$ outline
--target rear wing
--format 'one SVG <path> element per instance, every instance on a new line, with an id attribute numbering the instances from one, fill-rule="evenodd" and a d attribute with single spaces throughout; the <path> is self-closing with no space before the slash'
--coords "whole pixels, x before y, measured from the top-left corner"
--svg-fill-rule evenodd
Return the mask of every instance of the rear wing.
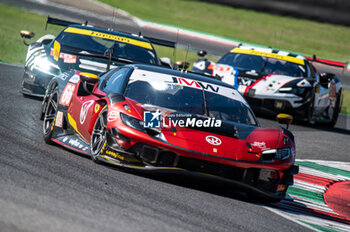
<path id="1" fill-rule="evenodd" d="M 145 38 L 149 40 L 152 44 L 155 44 L 168 47 L 174 48 L 176 47 L 176 43 L 172 41 L 163 40 L 161 39 L 155 38 L 144 36 L 142 37 Z"/>
<path id="2" fill-rule="evenodd" d="M 350 66 L 349 62 L 344 63 L 342 62 L 335 61 L 323 59 L 317 58 L 316 55 L 313 55 L 313 57 L 304 57 L 311 62 L 314 62 L 330 66 L 338 68 L 342 68 L 343 70 L 343 72 L 350 72 Z"/>
<path id="3" fill-rule="evenodd" d="M 45 28 L 46 31 L 48 24 L 50 24 L 62 26 L 67 26 L 75 24 L 82 25 L 88 25 L 88 21 L 87 20 L 83 23 L 64 20 L 59 19 L 48 16 Z M 176 43 L 172 41 L 165 40 L 151 37 L 146 36 L 142 36 L 141 33 L 138 36 L 142 38 L 144 38 L 148 40 L 153 44 L 174 48 L 176 47 Z M 136 35 L 128 32 L 120 31 L 118 31 L 120 32 L 127 33 L 125 34 Z M 92 26 L 102 28 L 107 29 L 106 27 L 92 25 Z"/>
<path id="4" fill-rule="evenodd" d="M 48 23 L 49 24 L 62 26 L 66 26 L 64 27 L 75 24 L 86 25 L 88 24 L 88 21 L 86 21 L 83 23 L 75 22 L 64 20 L 59 19 L 50 17 L 49 15 L 47 18 L 46 27 L 45 25 L 45 30 L 47 30 Z"/>

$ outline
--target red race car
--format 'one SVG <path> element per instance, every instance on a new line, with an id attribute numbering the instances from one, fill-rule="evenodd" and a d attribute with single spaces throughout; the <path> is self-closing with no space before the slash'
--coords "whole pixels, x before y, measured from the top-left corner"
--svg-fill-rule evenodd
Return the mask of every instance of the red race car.
<path id="1" fill-rule="evenodd" d="M 67 148 L 90 156 L 94 162 L 105 162 L 124 167 L 142 170 L 170 172 L 183 172 L 220 178 L 241 185 L 266 198 L 273 200 L 283 199 L 287 189 L 293 182 L 293 174 L 297 174 L 298 168 L 295 164 L 295 149 L 294 138 L 291 132 L 284 128 L 261 128 L 248 104 L 237 90 L 225 83 L 200 75 L 149 65 L 128 65 L 97 75 L 75 71 L 64 73 L 54 78 L 50 83 L 43 100 L 42 113 L 44 139 L 46 143 L 57 143 Z M 281 115 L 279 120 L 289 123 L 291 119 L 286 115 Z"/>

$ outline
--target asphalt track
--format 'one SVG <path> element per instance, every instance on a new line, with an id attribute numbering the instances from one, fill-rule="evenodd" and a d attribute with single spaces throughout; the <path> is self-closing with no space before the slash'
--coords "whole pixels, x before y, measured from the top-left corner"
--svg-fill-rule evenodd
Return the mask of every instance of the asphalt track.
<path id="1" fill-rule="evenodd" d="M 96 165 L 88 158 L 63 149 L 57 146 L 46 145 L 42 138 L 41 122 L 38 118 L 38 114 L 41 104 L 37 99 L 25 98 L 19 93 L 19 89 L 24 68 L 0 64 L 0 71 L 0 139 L 0 231 L 156 231 L 282 231 L 288 227 L 288 231 L 305 231 L 306 229 L 267 210 L 257 203 L 251 202 L 240 194 L 232 191 L 236 186 L 220 184 L 204 180 L 178 176 L 147 176 L 130 173 L 104 165 Z"/>
<path id="2" fill-rule="evenodd" d="M 307 231 L 307 229 L 267 210 L 259 203 L 246 198 L 236 186 L 199 179 L 180 176 L 151 176 L 128 172 L 105 165 L 96 165 L 89 158 L 71 152 L 57 146 L 46 145 L 42 138 L 41 121 L 37 118 L 41 103 L 38 99 L 23 97 L 19 92 L 23 71 L 22 67 L 0 64 L 0 150 L 0 231 L 159 231 L 283 231 Z M 344 124 L 341 119 L 336 129 L 317 128 L 300 125 L 291 125 L 296 137 L 298 158 L 318 159 L 348 161 L 349 148 L 345 145 L 349 142 L 349 130 L 341 128 Z M 262 126 L 277 126 L 276 121 L 260 118 Z"/>
<path id="3" fill-rule="evenodd" d="M 308 231 L 308 229 L 269 211 L 261 204 L 248 199 L 234 186 L 201 179 L 178 176 L 151 176 L 128 172 L 105 165 L 96 165 L 90 159 L 55 146 L 46 145 L 42 140 L 41 123 L 37 118 L 41 103 L 38 99 L 24 98 L 19 92 L 23 71 L 22 67 L 0 64 L 0 208 L 0 231 L 147 231 Z M 349 117 L 341 116 L 338 123 L 334 129 L 317 126 L 310 126 L 299 124 L 292 125 L 291 129 L 296 135 L 297 159 L 315 159 L 341 161 L 349 161 L 349 146 L 350 124 Z M 274 120 L 258 118 L 263 127 L 278 126 Z"/>

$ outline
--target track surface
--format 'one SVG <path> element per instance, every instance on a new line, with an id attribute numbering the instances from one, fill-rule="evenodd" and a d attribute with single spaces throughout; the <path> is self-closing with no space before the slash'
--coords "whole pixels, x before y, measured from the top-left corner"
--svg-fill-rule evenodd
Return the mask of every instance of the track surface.
<path id="1" fill-rule="evenodd" d="M 238 188 L 234 186 L 210 182 L 204 180 L 178 176 L 153 176 L 130 173 L 107 166 L 94 164 L 89 158 L 72 153 L 59 147 L 46 145 L 42 140 L 41 123 L 37 117 L 42 102 L 35 99 L 24 98 L 19 92 L 23 71 L 21 67 L 0 64 L 0 155 L 0 231 L 156 231 L 303 231 L 309 230 L 269 211 L 260 204 L 250 201 L 238 192 L 230 191 Z M 297 125 L 290 126 L 296 137 L 298 158 L 349 161 L 349 151 L 350 119 L 342 115 L 335 129 Z M 274 120 L 258 118 L 264 127 L 277 126 Z M 223 53 L 229 48 L 220 48 L 210 45 L 207 50 L 215 49 Z M 48 9 L 62 16 L 68 12 L 62 10 Z M 22 3 L 27 1 L 19 0 L 11 0 L 12 3 Z M 162 33 L 152 35 L 167 39 Z M 205 46 L 200 43 L 195 46 L 199 48 Z M 76 14 L 71 14 L 71 17 L 81 17 Z M 26 7 L 31 7 L 36 4 L 30 4 Z"/>
<path id="2" fill-rule="evenodd" d="M 59 147 L 46 145 L 42 140 L 41 123 L 38 119 L 38 114 L 41 104 L 37 99 L 25 98 L 18 92 L 24 68 L 0 64 L 0 107 L 0 176 L 0 225 L 1 231 L 73 231 L 151 231 L 155 229 L 159 231 L 233 231 L 282 231 L 288 227 L 288 231 L 307 231 L 308 229 L 285 219 L 267 210 L 257 203 L 251 202 L 239 193 L 230 190 L 238 189 L 234 186 L 209 182 L 205 180 L 176 176 L 143 176 L 106 166 L 94 164 L 90 159 L 70 152 Z M 336 129 L 332 132 L 293 124 L 292 128 L 295 132 L 299 149 L 298 158 L 315 158 L 347 161 L 348 148 L 344 145 L 348 142 L 349 136 L 346 129 Z M 263 126 L 277 126 L 273 120 L 260 119 Z"/>
<path id="3" fill-rule="evenodd" d="M 0 70 L 0 109 L 0 209 L 0 227 L 2 232 L 9 231 L 165 231 L 281 231 L 288 227 L 288 231 L 305 231 L 306 229 L 267 210 L 260 205 L 249 201 L 240 194 L 230 191 L 235 186 L 214 183 L 199 179 L 185 178 L 178 176 L 156 177 L 139 175 L 102 165 L 96 165 L 88 158 L 66 151 L 60 147 L 47 145 L 42 141 L 41 122 L 37 117 L 42 102 L 35 99 L 25 98 L 18 92 L 23 72 L 23 68 L 0 64 Z"/>

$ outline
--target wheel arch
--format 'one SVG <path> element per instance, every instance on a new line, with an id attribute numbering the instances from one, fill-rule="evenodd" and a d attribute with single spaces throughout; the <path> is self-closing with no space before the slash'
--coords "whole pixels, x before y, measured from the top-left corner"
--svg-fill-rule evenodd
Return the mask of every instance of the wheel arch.
<path id="1" fill-rule="evenodd" d="M 50 95 L 53 90 L 53 87 L 56 85 L 60 86 L 59 85 L 59 84 L 56 79 L 56 77 L 54 77 L 49 83 L 45 92 L 45 93 L 42 103 L 40 118 L 40 120 L 42 120 L 44 119 L 44 115 L 47 105 L 48 100 Z M 58 95 L 59 97 L 60 95 L 60 91 Z"/>
<path id="2" fill-rule="evenodd" d="M 99 109 L 96 113 L 95 111 L 95 118 L 96 116 L 95 120 L 91 120 L 89 126 L 89 134 L 92 134 L 93 129 L 98 116 L 99 116 L 99 115 L 104 108 L 108 107 L 108 100 L 104 98 L 100 99 L 95 101 L 95 106 L 94 106 L 95 108 L 97 104 L 99 105 Z"/>

